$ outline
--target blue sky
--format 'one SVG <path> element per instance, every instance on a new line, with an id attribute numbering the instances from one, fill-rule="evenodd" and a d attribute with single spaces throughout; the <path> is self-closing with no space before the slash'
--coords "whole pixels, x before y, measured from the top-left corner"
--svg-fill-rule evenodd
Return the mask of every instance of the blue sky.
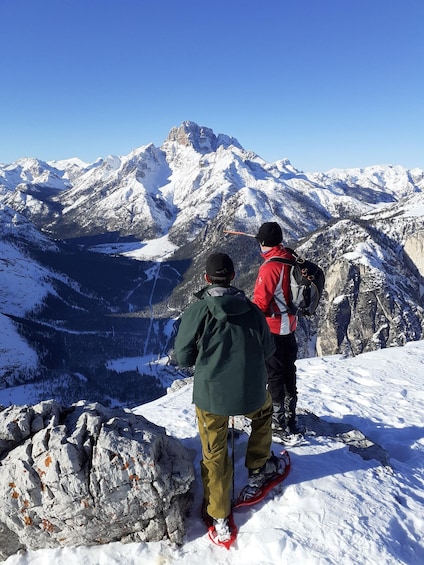
<path id="1" fill-rule="evenodd" d="M 27 0 L 0 0 L 0 33 L 1 84 L 0 89 L 0 163 L 10 163 L 23 156 L 48 160 L 78 157 L 89 162 L 110 154 L 125 155 L 133 149 L 152 142 L 159 147 L 173 127 L 188 119 L 238 139 L 241 145 L 270 162 L 287 157 L 296 168 L 306 171 L 324 171 L 334 167 L 347 168 L 389 163 L 424 168 L 424 0 Z"/>

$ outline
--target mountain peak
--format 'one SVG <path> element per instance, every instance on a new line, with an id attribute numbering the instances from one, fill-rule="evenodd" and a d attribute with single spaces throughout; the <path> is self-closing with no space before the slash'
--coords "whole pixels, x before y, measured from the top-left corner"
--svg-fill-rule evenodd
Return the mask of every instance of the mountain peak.
<path id="1" fill-rule="evenodd" d="M 220 145 L 227 149 L 231 144 L 241 149 L 242 148 L 236 139 L 226 135 L 220 134 L 217 137 L 210 128 L 204 126 L 200 126 L 196 123 L 192 121 L 185 121 L 178 127 L 173 127 L 170 131 L 168 136 L 165 142 L 173 142 L 185 146 L 191 146 L 196 151 L 202 154 L 204 154 L 216 151 Z"/>

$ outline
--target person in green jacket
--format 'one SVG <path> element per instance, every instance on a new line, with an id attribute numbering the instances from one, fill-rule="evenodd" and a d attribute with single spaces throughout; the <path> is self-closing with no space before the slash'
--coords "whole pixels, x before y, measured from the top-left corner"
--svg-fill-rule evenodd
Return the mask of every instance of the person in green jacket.
<path id="1" fill-rule="evenodd" d="M 263 313 L 245 296 L 244 292 L 231 285 L 235 275 L 233 262 L 227 254 L 216 252 L 207 257 L 205 278 L 208 285 L 195 294 L 199 300 L 188 307 L 182 316 L 175 342 L 175 353 L 178 364 L 183 367 L 194 367 L 193 402 L 195 406 L 202 449 L 201 471 L 204 493 L 202 512 L 206 521 L 214 526 L 219 541 L 224 542 L 231 538 L 231 499 L 232 469 L 227 446 L 229 416 L 244 415 L 251 420 L 251 432 L 246 450 L 245 465 L 249 471 L 249 483 L 255 488 L 265 482 L 278 468 L 278 459 L 271 452 L 272 399 L 267 389 L 267 373 L 265 361 L 274 353 L 275 346 Z"/>

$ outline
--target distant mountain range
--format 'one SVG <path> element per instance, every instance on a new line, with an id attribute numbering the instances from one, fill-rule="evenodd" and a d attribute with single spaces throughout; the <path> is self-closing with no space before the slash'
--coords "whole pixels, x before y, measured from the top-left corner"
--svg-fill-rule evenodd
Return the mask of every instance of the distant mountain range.
<path id="1" fill-rule="evenodd" d="M 205 257 L 216 248 L 230 253 L 235 261 L 237 273 L 235 284 L 251 292 L 260 259 L 256 242 L 251 238 L 224 235 L 226 227 L 254 234 L 263 221 L 279 221 L 286 243 L 321 265 L 326 273 L 326 291 L 316 316 L 301 320 L 298 339 L 302 356 L 340 353 L 349 355 L 424 338 L 424 170 L 387 165 L 306 174 L 295 169 L 287 159 L 268 164 L 253 152 L 244 150 L 236 139 L 188 121 L 171 130 L 161 147 L 143 146 L 122 157 L 110 156 L 90 164 L 74 159 L 46 163 L 35 159 L 21 159 L 9 165 L 0 165 L 0 330 L 0 349 L 4 352 L 0 367 L 0 386 L 31 379 L 71 378 L 82 394 L 91 381 L 94 393 L 103 378 L 106 392 L 113 378 L 106 368 L 109 359 L 130 356 L 167 354 L 171 347 L 174 321 L 192 298 L 192 292 L 201 286 Z"/>

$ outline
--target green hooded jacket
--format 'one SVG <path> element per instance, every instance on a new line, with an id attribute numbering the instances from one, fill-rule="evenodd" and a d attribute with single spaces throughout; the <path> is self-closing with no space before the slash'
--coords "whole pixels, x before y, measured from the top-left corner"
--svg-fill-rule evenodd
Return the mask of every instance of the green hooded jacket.
<path id="1" fill-rule="evenodd" d="M 175 352 L 178 363 L 183 367 L 195 366 L 194 374 L 193 403 L 201 409 L 219 415 L 234 415 L 245 414 L 257 410 L 265 403 L 267 376 L 265 360 L 271 356 L 275 348 L 274 342 L 263 314 L 255 304 L 248 300 L 243 291 L 231 286 L 209 285 L 194 295 L 200 300 L 187 308 L 182 317 L 175 343 Z"/>

